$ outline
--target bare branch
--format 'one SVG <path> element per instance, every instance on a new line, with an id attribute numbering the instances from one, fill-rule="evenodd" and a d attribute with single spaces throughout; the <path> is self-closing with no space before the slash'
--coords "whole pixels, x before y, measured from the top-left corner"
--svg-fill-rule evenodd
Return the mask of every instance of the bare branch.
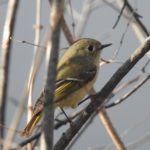
<path id="1" fill-rule="evenodd" d="M 58 58 L 59 42 L 60 34 L 61 20 L 64 7 L 64 0 L 53 0 L 51 3 L 50 23 L 50 27 L 51 31 L 47 42 L 47 50 L 46 50 L 48 58 L 47 59 L 47 72 L 46 83 L 44 93 L 44 114 L 42 127 L 43 129 L 45 145 L 47 146 L 42 145 L 43 149 L 44 149 L 45 146 L 47 150 L 53 148 L 53 132 L 54 124 L 53 126 L 54 120 L 54 109 L 53 100 L 55 87 L 56 69 Z M 49 84 L 50 83 L 52 84 Z"/>
<path id="2" fill-rule="evenodd" d="M 9 40 L 10 36 L 12 36 L 13 35 L 14 27 L 18 5 L 19 5 L 19 1 L 15 0 L 9 0 L 8 5 L 8 7 L 5 22 L 3 31 L 3 35 L 1 48 L 0 63 L 0 124 L 4 125 L 5 123 L 5 114 L 7 103 L 7 87 L 8 83 L 9 67 L 9 61 L 11 50 L 11 41 Z M 3 128 L 0 128 L 0 138 L 3 138 Z M 8 146 L 11 143 L 7 143 Z"/>

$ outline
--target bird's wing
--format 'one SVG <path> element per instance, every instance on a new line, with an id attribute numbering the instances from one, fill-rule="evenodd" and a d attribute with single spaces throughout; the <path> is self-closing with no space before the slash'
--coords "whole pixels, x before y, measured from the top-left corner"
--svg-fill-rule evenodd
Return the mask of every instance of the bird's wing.
<path id="1" fill-rule="evenodd" d="M 56 103 L 59 102 L 64 99 L 71 94 L 77 90 L 78 90 L 88 83 L 88 82 L 92 81 L 95 78 L 97 71 L 96 65 L 95 67 L 89 68 L 88 67 L 79 71 L 79 73 L 77 77 L 63 79 L 59 79 L 56 83 L 55 97 L 55 101 Z"/>

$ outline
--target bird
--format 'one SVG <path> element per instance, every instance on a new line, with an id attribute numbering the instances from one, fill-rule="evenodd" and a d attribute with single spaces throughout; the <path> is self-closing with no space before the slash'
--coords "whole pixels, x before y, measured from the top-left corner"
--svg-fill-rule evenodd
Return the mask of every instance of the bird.
<path id="1" fill-rule="evenodd" d="M 112 44 L 102 44 L 97 40 L 89 38 L 81 38 L 83 39 L 76 40 L 66 51 L 59 61 L 57 65 L 57 71 L 55 87 L 54 96 L 54 107 L 66 108 L 68 107 L 75 108 L 78 104 L 88 93 L 93 86 L 96 80 L 98 74 L 101 55 L 102 50 L 107 47 L 111 45 Z M 21 136 L 30 137 L 35 127 L 41 118 L 43 113 L 44 105 L 44 89 L 43 89 L 38 98 L 33 109 L 33 111 L 31 119 L 20 134 Z"/>

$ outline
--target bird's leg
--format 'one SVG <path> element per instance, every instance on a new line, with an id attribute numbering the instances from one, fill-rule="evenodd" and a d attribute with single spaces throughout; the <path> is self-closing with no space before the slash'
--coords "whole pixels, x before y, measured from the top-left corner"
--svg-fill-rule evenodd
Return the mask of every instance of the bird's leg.
<path id="1" fill-rule="evenodd" d="M 72 121 L 67 115 L 63 109 L 63 108 L 60 107 L 61 110 L 70 124 L 72 127 Z"/>
<path id="2" fill-rule="evenodd" d="M 78 106 L 86 101 L 90 98 L 94 99 L 96 94 L 93 94 L 88 96 L 78 103 Z"/>

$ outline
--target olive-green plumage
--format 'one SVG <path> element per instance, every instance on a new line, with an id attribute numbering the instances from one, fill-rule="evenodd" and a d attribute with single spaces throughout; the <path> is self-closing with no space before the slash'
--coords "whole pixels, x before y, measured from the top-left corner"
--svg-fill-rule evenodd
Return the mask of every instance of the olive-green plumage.
<path id="1" fill-rule="evenodd" d="M 70 107 L 74 108 L 86 95 L 92 87 L 96 79 L 98 71 L 100 58 L 101 50 L 105 47 L 109 46 L 111 44 L 103 45 L 98 41 L 93 39 L 85 38 L 77 41 L 72 45 L 71 45 L 62 57 L 58 63 L 57 67 L 56 88 L 54 95 L 54 101 L 55 107 L 59 107 L 63 108 L 66 107 Z M 23 136 L 30 136 L 33 130 L 38 122 L 42 116 L 43 107 L 44 107 L 43 103 L 44 99 L 43 92 L 41 92 L 40 96 L 37 101 L 34 108 L 33 113 L 33 115 L 31 119 L 21 134 Z"/>

